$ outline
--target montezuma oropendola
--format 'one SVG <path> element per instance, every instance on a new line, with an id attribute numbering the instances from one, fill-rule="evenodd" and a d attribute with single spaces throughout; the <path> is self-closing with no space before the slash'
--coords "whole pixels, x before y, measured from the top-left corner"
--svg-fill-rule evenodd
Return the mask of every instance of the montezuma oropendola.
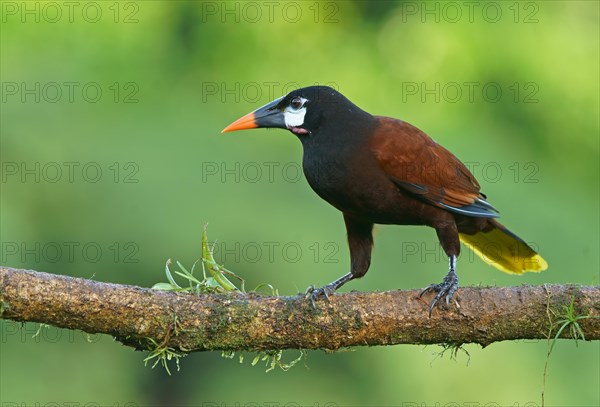
<path id="1" fill-rule="evenodd" d="M 475 178 L 460 160 L 417 128 L 403 121 L 391 118 L 371 115 L 355 105 L 335 89 L 323 86 L 312 86 L 293 91 L 242 117 L 225 128 L 222 132 L 256 128 L 276 128 L 287 129 L 298 136 L 303 146 L 303 171 L 312 189 L 322 198 L 342 212 L 346 226 L 351 259 L 351 271 L 340 278 L 321 288 L 310 287 L 307 291 L 313 305 L 319 296 L 327 297 L 348 281 L 364 276 L 369 268 L 373 243 L 372 230 L 374 224 L 425 225 L 435 229 L 442 247 L 449 259 L 449 271 L 441 283 L 431 285 L 421 292 L 433 291 L 438 292 L 430 305 L 429 314 L 444 295 L 448 304 L 458 288 L 456 260 L 460 252 L 460 240 L 487 262 L 504 272 L 520 274 L 526 271 L 544 271 L 547 267 L 546 261 L 521 239 L 497 222 L 498 212 L 487 200 Z"/>

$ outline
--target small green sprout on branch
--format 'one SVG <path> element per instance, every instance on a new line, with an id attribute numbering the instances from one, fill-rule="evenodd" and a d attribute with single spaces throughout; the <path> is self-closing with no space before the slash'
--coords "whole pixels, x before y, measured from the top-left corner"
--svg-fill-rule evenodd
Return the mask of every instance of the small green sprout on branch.
<path id="1" fill-rule="evenodd" d="M 157 364 L 161 364 L 169 375 L 171 375 L 168 365 L 168 362 L 173 358 L 175 361 L 178 372 L 180 369 L 179 359 L 187 355 L 186 353 L 178 351 L 171 347 L 167 346 L 167 344 L 171 338 L 172 334 L 178 335 L 180 328 L 176 315 L 173 322 L 170 326 L 166 336 L 160 344 L 151 338 L 147 338 L 153 346 L 148 356 L 143 360 L 145 365 L 154 358 L 155 360 L 151 368 L 155 368 Z"/>
<path id="2" fill-rule="evenodd" d="M 170 376 L 171 374 L 168 366 L 168 362 L 172 359 L 174 359 L 176 364 L 177 370 L 178 372 L 180 370 L 180 366 L 179 362 L 180 358 L 187 356 L 185 353 L 179 352 L 172 348 L 165 345 L 160 345 L 156 343 L 152 338 L 148 338 L 153 345 L 154 345 L 154 349 L 150 351 L 149 355 L 144 359 L 144 364 L 147 365 L 147 363 L 153 359 L 155 360 L 151 368 L 153 368 L 160 362 L 163 367 Z"/>
<path id="3" fill-rule="evenodd" d="M 549 331 L 547 336 L 548 342 L 548 348 L 543 373 L 541 400 L 542 407 L 545 406 L 545 388 L 547 376 L 549 360 L 555 345 L 564 330 L 568 329 L 571 338 L 574 339 L 576 347 L 578 346 L 578 340 L 585 340 L 585 336 L 579 322 L 586 319 L 599 318 L 598 316 L 582 315 L 577 315 L 575 308 L 575 296 L 571 296 L 571 300 L 568 305 L 562 304 L 562 312 L 557 312 L 550 307 L 550 292 L 546 289 L 548 296 L 548 302 L 546 308 L 549 321 Z M 556 334 L 552 338 L 552 333 L 556 330 Z"/>
<path id="4" fill-rule="evenodd" d="M 215 244 L 209 246 L 206 228 L 206 223 L 203 227 L 201 247 L 202 257 L 195 262 L 189 270 L 178 261 L 175 262 L 179 270 L 171 270 L 172 263 L 171 259 L 167 260 L 165 267 L 165 274 L 168 282 L 157 283 L 152 288 L 158 290 L 180 292 L 185 292 L 197 295 L 201 294 L 235 292 L 246 295 L 245 280 L 216 262 L 213 255 Z M 166 338 L 160 344 L 148 337 L 152 347 L 149 354 L 144 360 L 145 364 L 154 359 L 153 368 L 160 363 L 170 376 L 168 365 L 169 360 L 174 359 L 179 372 L 179 360 L 187 354 L 166 346 L 172 334 L 177 335 L 178 331 L 177 316 Z M 278 367 L 285 371 L 287 371 L 307 355 L 305 350 L 301 350 L 299 357 L 288 363 L 282 362 L 283 350 L 267 350 L 257 352 L 251 363 L 252 367 L 260 361 L 265 362 L 267 372 L 271 371 Z M 278 290 L 268 283 L 262 283 L 251 292 L 256 292 L 267 287 L 272 295 L 279 296 Z M 222 351 L 222 357 L 230 359 L 235 358 L 236 351 Z M 198 263 L 200 263 L 202 271 L 202 277 L 194 275 L 195 270 Z M 181 284 L 176 281 L 176 275 L 185 280 Z M 243 363 L 244 357 L 240 352 L 239 357 L 239 363 Z M 239 280 L 239 287 L 229 279 Z"/>
<path id="5" fill-rule="evenodd" d="M 152 288 L 158 290 L 188 292 L 196 294 L 211 293 L 236 292 L 245 294 L 245 280 L 216 262 L 213 255 L 214 250 L 214 246 L 209 246 L 206 229 L 206 225 L 204 225 L 202 237 L 202 257 L 193 264 L 189 272 L 178 260 L 176 263 L 180 270 L 171 271 L 169 266 L 172 264 L 171 259 L 167 260 L 165 267 L 165 272 L 168 282 L 155 284 Z M 199 261 L 202 268 L 202 280 L 198 280 L 194 275 L 195 268 Z M 182 286 L 176 282 L 173 273 L 183 278 L 188 282 Z M 228 279 L 227 275 L 240 281 L 240 286 L 239 288 Z M 209 275 L 207 277 L 207 270 Z"/>

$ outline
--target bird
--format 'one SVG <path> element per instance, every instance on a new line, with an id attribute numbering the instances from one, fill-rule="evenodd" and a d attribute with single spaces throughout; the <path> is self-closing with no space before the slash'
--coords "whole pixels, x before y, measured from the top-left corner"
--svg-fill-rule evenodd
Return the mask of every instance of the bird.
<path id="1" fill-rule="evenodd" d="M 294 90 L 243 116 L 223 129 L 222 133 L 255 128 L 276 128 L 288 130 L 300 140 L 303 150 L 302 166 L 306 180 L 317 195 L 342 212 L 347 234 L 350 257 L 350 271 L 332 282 L 320 288 L 309 287 L 305 293 L 314 308 L 321 297 L 326 299 L 347 282 L 364 276 L 370 267 L 373 244 L 373 229 L 375 224 L 420 225 L 433 228 L 448 259 L 448 271 L 441 283 L 430 285 L 420 292 L 419 298 L 428 292 L 436 293 L 429 305 L 429 316 L 443 298 L 449 305 L 460 286 L 456 270 L 462 242 L 486 262 L 506 273 L 521 274 L 527 271 L 539 272 L 547 269 L 548 263 L 523 240 L 497 221 L 500 212 L 489 203 L 474 176 L 458 158 L 416 127 L 402 120 L 368 114 L 335 89 L 327 86 L 310 86 Z"/>

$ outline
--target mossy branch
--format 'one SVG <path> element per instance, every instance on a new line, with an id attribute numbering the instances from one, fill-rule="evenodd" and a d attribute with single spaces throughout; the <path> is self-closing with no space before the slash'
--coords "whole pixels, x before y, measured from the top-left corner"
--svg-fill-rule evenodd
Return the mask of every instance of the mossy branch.
<path id="1" fill-rule="evenodd" d="M 251 351 L 288 349 L 337 349 L 350 346 L 408 344 L 449 344 L 477 343 L 485 346 L 498 341 L 522 339 L 547 339 L 550 325 L 548 309 L 558 312 L 573 302 L 575 314 L 590 316 L 579 322 L 587 340 L 600 340 L 600 286 L 555 285 L 481 288 L 467 287 L 459 289 L 456 298 L 461 308 L 453 304 L 443 309 L 435 309 L 432 316 L 428 317 L 428 302 L 431 298 L 418 299 L 417 290 L 361 293 L 357 292 L 334 294 L 329 301 L 320 301 L 316 311 L 302 295 L 284 297 L 264 296 L 252 293 L 196 294 L 169 292 L 125 285 L 112 284 L 33 271 L 0 267 L 0 312 L 3 319 L 38 322 L 64 328 L 107 334 L 126 345 L 141 350 L 156 349 L 156 344 L 183 352 L 220 350 Z M 565 328 L 560 337 L 569 338 L 569 332 Z"/>

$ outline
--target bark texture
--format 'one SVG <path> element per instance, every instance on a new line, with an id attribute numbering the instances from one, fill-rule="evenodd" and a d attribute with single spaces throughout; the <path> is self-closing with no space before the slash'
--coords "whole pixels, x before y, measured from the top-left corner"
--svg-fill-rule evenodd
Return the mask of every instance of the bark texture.
<path id="1" fill-rule="evenodd" d="M 432 316 L 428 317 L 428 304 L 431 294 L 419 299 L 417 290 L 362 293 L 358 292 L 334 294 L 329 301 L 319 301 L 316 311 L 302 295 L 283 297 L 264 296 L 255 294 L 213 294 L 201 295 L 167 292 L 126 285 L 118 285 L 32 271 L 0 267 L 0 313 L 2 319 L 38 322 L 64 328 L 107 334 L 126 345 L 142 350 L 155 348 L 150 339 L 163 346 L 186 352 L 220 350 L 335 349 L 348 346 L 407 344 L 452 344 L 477 343 L 485 346 L 497 341 L 523 339 L 546 339 L 550 328 L 549 314 L 556 323 L 564 317 L 564 308 L 574 299 L 575 315 L 588 315 L 596 318 L 581 319 L 579 323 L 587 340 L 600 340 L 600 286 L 553 285 L 482 288 L 477 286 L 460 288 L 455 297 L 460 305 L 453 304 L 435 309 Z M 568 338 L 568 330 L 564 329 L 561 337 Z"/>

